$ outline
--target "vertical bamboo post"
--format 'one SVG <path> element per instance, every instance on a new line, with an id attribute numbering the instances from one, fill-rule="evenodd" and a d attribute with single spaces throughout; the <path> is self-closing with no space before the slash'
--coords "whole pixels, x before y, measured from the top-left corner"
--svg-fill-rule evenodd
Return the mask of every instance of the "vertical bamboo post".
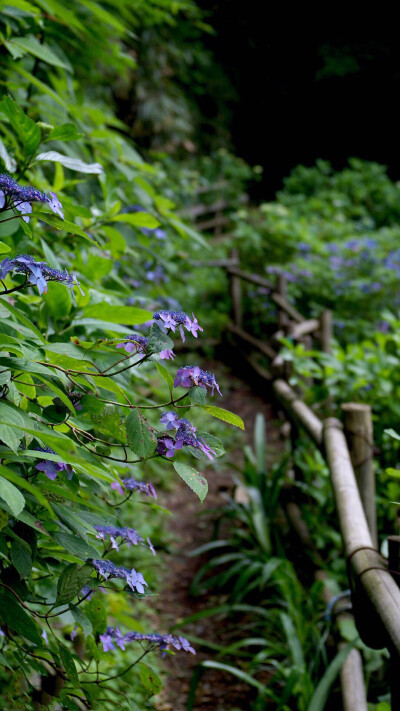
<path id="1" fill-rule="evenodd" d="M 320 326 L 320 340 L 321 350 L 326 353 L 331 353 L 331 342 L 333 334 L 332 317 L 332 311 L 328 309 L 323 310 L 319 316 Z"/>
<path id="2" fill-rule="evenodd" d="M 240 277 L 230 274 L 230 291 L 232 302 L 233 319 L 236 326 L 242 328 L 243 321 L 242 306 L 242 294 L 241 281 Z M 240 266 L 239 253 L 237 248 L 233 248 L 230 253 L 230 258 L 236 261 L 238 266 Z"/>
<path id="3" fill-rule="evenodd" d="M 355 403 L 347 403 L 342 406 L 344 417 L 344 429 L 361 499 L 373 542 L 376 548 L 378 544 L 375 496 L 375 476 L 373 466 L 373 431 L 370 405 Z"/>
<path id="4" fill-rule="evenodd" d="M 362 662 L 361 654 L 357 649 L 353 648 L 349 653 L 341 669 L 340 673 L 342 696 L 343 711 L 367 711 L 367 700 Z M 340 648 L 343 648 L 345 645 L 341 643 Z"/>
<path id="5" fill-rule="evenodd" d="M 392 711 L 400 709 L 400 695 L 399 672 L 399 666 L 400 658 L 396 650 L 392 649 L 390 651 L 391 655 L 389 668 L 389 672 L 391 692 L 391 707 Z M 388 558 L 389 570 L 398 586 L 400 588 L 400 536 L 393 535 L 388 537 Z"/>

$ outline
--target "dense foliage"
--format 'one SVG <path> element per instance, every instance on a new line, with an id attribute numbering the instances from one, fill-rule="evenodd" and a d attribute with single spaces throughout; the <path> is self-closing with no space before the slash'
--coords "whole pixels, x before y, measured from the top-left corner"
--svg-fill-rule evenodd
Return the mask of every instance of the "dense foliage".
<path id="1" fill-rule="evenodd" d="M 157 672 L 142 661 L 152 650 L 195 652 L 185 638 L 145 627 L 139 601 L 159 590 L 154 544 L 163 539 L 157 517 L 162 515 L 153 482 L 168 464 L 203 501 L 207 491 L 207 479 L 188 463 L 188 456 L 198 458 L 200 467 L 224 452 L 215 436 L 199 431 L 191 420 L 191 407 L 243 428 L 240 417 L 206 403 L 206 394 L 221 393 L 213 375 L 196 366 L 174 366 L 173 337 L 197 336 L 203 329 L 185 302 L 187 313 L 163 291 L 163 264 L 183 260 L 186 240 L 204 241 L 179 218 L 162 184 L 162 169 L 143 160 L 129 137 L 129 128 L 115 115 L 114 88 L 135 66 L 134 53 L 135 31 L 173 25 L 180 13 L 196 18 L 199 13 L 192 2 L 119 2 L 117 15 L 112 4 L 87 0 L 68 3 L 16 0 L 11 4 L 2 3 L 1 26 L 3 95 L 0 104 L 0 236 L 1 386 L 0 541 L 1 705 L 20 709 L 61 704 L 63 708 L 107 708 L 118 700 L 121 708 L 145 708 L 149 697 L 161 688 Z"/>

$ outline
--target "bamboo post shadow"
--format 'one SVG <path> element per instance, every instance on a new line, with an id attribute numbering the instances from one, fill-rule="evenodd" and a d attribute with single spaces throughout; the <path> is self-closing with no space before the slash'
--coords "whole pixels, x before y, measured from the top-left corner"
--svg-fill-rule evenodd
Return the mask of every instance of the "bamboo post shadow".
<path id="1" fill-rule="evenodd" d="M 355 403 L 347 403 L 342 405 L 344 420 L 344 429 L 349 449 L 351 460 L 370 532 L 375 548 L 378 544 L 376 507 L 375 500 L 375 476 L 373 466 L 373 431 L 371 409 L 370 405 Z"/>
<path id="2" fill-rule="evenodd" d="M 230 291 L 232 302 L 233 321 L 238 328 L 242 328 L 243 323 L 242 302 L 242 296 L 241 277 L 233 274 L 228 271 L 230 283 Z M 230 254 L 230 258 L 236 261 L 236 263 L 239 267 L 239 253 L 236 248 L 231 250 Z"/>

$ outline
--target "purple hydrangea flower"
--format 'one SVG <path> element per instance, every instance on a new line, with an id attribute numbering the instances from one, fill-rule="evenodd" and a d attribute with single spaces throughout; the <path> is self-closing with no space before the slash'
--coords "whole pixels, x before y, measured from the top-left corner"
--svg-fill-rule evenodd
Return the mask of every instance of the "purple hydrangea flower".
<path id="1" fill-rule="evenodd" d="M 197 654 L 187 639 L 181 636 L 176 637 L 170 634 L 165 634 L 130 632 L 122 635 L 118 627 L 115 629 L 108 627 L 106 631 L 105 635 L 100 636 L 104 648 L 104 644 L 109 645 L 115 640 L 118 645 L 121 646 L 121 641 L 124 644 L 135 641 L 140 642 L 148 642 L 151 644 L 157 645 L 163 651 L 168 649 L 172 645 L 177 651 L 181 650 L 195 654 Z M 106 638 L 103 642 L 103 637 Z"/>
<path id="2" fill-rule="evenodd" d="M 175 332 L 177 326 L 179 329 L 182 340 L 185 341 L 184 328 L 197 338 L 197 331 L 203 331 L 203 328 L 200 327 L 196 318 L 193 313 L 191 319 L 185 312 L 179 311 L 173 311 L 161 310 L 153 315 L 154 319 L 162 322 L 162 323 L 166 329 Z"/>
<path id="3" fill-rule="evenodd" d="M 117 344 L 115 348 L 123 348 L 127 353 L 135 355 L 139 353 L 146 353 L 149 339 L 146 337 L 139 334 L 132 334 L 126 337 L 126 342 Z M 175 355 L 172 350 L 164 350 L 159 353 L 160 359 L 174 359 Z"/>
<path id="4" fill-rule="evenodd" d="M 108 560 L 98 560 L 94 559 L 92 562 L 93 567 L 97 570 L 100 575 L 107 579 L 110 578 L 117 578 L 126 580 L 127 583 L 133 592 L 137 591 L 138 593 L 143 594 L 145 590 L 144 586 L 147 586 L 142 574 L 136 571 L 134 568 L 130 570 L 122 566 L 118 566 Z"/>
<path id="5" fill-rule="evenodd" d="M 172 458 L 175 454 L 175 451 L 181 449 L 183 445 L 183 443 L 179 441 L 176 441 L 170 437 L 162 435 L 164 436 L 159 437 L 157 445 L 156 450 L 159 454 L 168 458 Z"/>
<path id="6" fill-rule="evenodd" d="M 102 642 L 103 646 L 103 650 L 104 652 L 111 651 L 115 649 L 112 639 L 111 635 L 107 634 L 104 634 L 100 635 L 100 641 Z"/>
<path id="7" fill-rule="evenodd" d="M 123 487 L 131 491 L 136 490 L 148 496 L 152 496 L 153 498 L 157 499 L 157 495 L 155 490 L 153 486 L 150 482 L 139 482 L 132 478 L 126 478 L 122 480 Z M 122 496 L 124 492 L 119 482 L 115 481 L 111 483 L 111 488 L 116 489 Z"/>
<path id="8" fill-rule="evenodd" d="M 150 541 L 146 544 L 144 540 L 134 528 L 95 525 L 94 527 L 97 532 L 96 539 L 105 540 L 108 536 L 112 544 L 112 548 L 119 550 L 119 548 L 115 538 L 121 538 L 121 543 L 126 542 L 128 546 L 142 544 L 140 545 L 148 546 L 155 556 L 154 549 Z"/>
<path id="9" fill-rule="evenodd" d="M 163 414 L 161 418 L 160 417 L 160 422 L 165 425 L 167 430 L 177 429 L 179 425 L 179 420 L 178 416 L 175 412 L 171 411 Z"/>
<path id="10" fill-rule="evenodd" d="M 74 627 L 71 632 L 70 635 L 70 639 L 73 641 L 77 635 L 78 633 L 78 629 L 77 625 L 74 625 Z"/>
<path id="11" fill-rule="evenodd" d="M 185 366 L 177 371 L 176 377 L 174 381 L 174 387 L 181 385 L 182 387 L 189 388 L 193 386 L 200 386 L 206 389 L 209 387 L 213 396 L 215 388 L 222 397 L 222 394 L 216 381 L 214 374 L 204 371 L 197 366 Z"/>
<path id="12" fill-rule="evenodd" d="M 47 633 L 45 629 L 43 629 L 42 632 L 41 636 L 44 640 L 46 645 L 48 646 L 49 643 Z"/>
<path id="13" fill-rule="evenodd" d="M 42 472 L 50 479 L 54 481 L 57 477 L 58 474 L 62 471 L 66 471 L 68 480 L 72 478 L 73 470 L 70 465 L 65 463 L 48 460 L 42 460 L 34 466 L 37 470 Z M 35 451 L 48 453 L 56 455 L 55 451 L 47 447 L 36 447 Z"/>
<path id="14" fill-rule="evenodd" d="M 173 350 L 169 349 L 161 351 L 160 350 L 159 357 L 160 355 L 160 359 L 168 360 L 169 359 L 174 360 L 175 356 Z"/>
<path id="15" fill-rule="evenodd" d="M 11 272 L 24 273 L 28 278 L 29 284 L 37 286 L 40 294 L 47 293 L 47 281 L 56 281 L 69 287 L 72 291 L 76 284 L 83 296 L 84 294 L 75 275 L 71 275 L 66 271 L 51 268 L 44 262 L 36 262 L 32 256 L 26 255 L 21 255 L 11 259 L 7 256 L 0 264 L 0 279 L 2 280 Z"/>
<path id="16" fill-rule="evenodd" d="M 6 174 L 0 174 L 0 210 L 4 211 L 14 208 L 22 214 L 25 222 L 29 222 L 29 215 L 32 211 L 31 202 L 40 202 L 48 205 L 52 211 L 63 219 L 62 205 L 53 191 L 48 195 L 41 191 L 30 186 L 22 186 L 12 178 Z"/>

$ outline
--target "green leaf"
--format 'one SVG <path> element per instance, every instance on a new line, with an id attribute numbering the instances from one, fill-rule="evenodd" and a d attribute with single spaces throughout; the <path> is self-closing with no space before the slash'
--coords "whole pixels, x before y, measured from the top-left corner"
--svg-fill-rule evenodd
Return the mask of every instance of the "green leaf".
<path id="1" fill-rule="evenodd" d="M 400 436 L 395 430 L 391 429 L 385 429 L 384 432 L 386 434 L 393 438 L 393 439 L 400 440 Z"/>
<path id="2" fill-rule="evenodd" d="M 56 601 L 58 605 L 63 605 L 72 601 L 88 581 L 92 574 L 93 570 L 92 566 L 86 565 L 81 566 L 74 564 L 69 564 L 62 572 L 58 581 L 57 592 L 57 599 Z"/>
<path id="3" fill-rule="evenodd" d="M 17 103 L 6 96 L 0 103 L 0 111 L 4 113 L 9 120 L 13 128 L 17 134 L 24 148 L 26 157 L 30 157 L 39 145 L 41 138 L 41 133 L 39 128 L 35 122 L 26 115 Z"/>
<path id="4" fill-rule="evenodd" d="M 43 222 L 61 231 L 64 231 L 70 234 L 74 234 L 82 237 L 93 244 L 97 246 L 98 243 L 92 238 L 81 228 L 76 224 L 64 219 L 64 220 L 54 215 L 50 215 L 49 213 L 37 212 L 33 213 L 31 217 L 39 219 Z"/>
<path id="5" fill-rule="evenodd" d="M 357 638 L 338 652 L 327 668 L 316 688 L 307 711 L 323 711 L 329 696 L 330 688 L 335 681 L 349 653 L 357 642 Z"/>
<path id="6" fill-rule="evenodd" d="M 158 353 L 164 350 L 168 350 L 173 349 L 174 344 L 171 338 L 155 323 L 153 323 L 150 330 L 148 342 L 148 352 L 153 353 Z M 152 317 L 151 314 L 149 321 Z"/>
<path id="7" fill-rule="evenodd" d="M 35 161 L 46 161 L 57 162 L 67 168 L 74 171 L 91 174 L 99 174 L 103 173 L 103 167 L 98 163 L 94 163 L 90 164 L 86 163 L 80 159 L 70 157 L 55 151 L 49 151 L 47 152 L 41 153 L 36 156 Z"/>
<path id="8" fill-rule="evenodd" d="M 205 405 L 206 393 L 206 389 L 200 386 L 194 386 L 192 387 L 191 387 L 188 394 L 190 399 L 192 403 L 200 404 L 201 405 Z"/>
<path id="9" fill-rule="evenodd" d="M 62 532 L 56 532 L 51 535 L 57 544 L 58 544 L 74 555 L 83 560 L 91 559 L 98 557 L 98 553 L 95 548 L 94 548 L 77 536 Z"/>
<path id="10" fill-rule="evenodd" d="M 105 405 L 103 403 L 103 409 L 99 412 L 91 413 L 90 418 L 94 425 L 99 432 L 110 436 L 123 443 L 126 443 L 126 436 L 124 419 L 123 418 L 118 407 L 109 404 Z"/>
<path id="11" fill-rule="evenodd" d="M 7 504 L 12 514 L 16 517 L 22 511 L 25 505 L 25 499 L 17 487 L 16 487 L 6 479 L 4 477 L 3 473 L 4 465 L 0 465 L 0 472 L 1 476 L 0 483 L 0 496 Z M 0 439 L 1 437 L 1 432 L 2 428 L 0 425 Z"/>
<path id="12" fill-rule="evenodd" d="M 159 220 L 152 215 L 145 212 L 141 211 L 134 213 L 126 213 L 117 215 L 109 218 L 109 222 L 122 222 L 134 226 L 141 228 L 142 227 L 149 229 L 155 229 L 161 224 Z"/>
<path id="13" fill-rule="evenodd" d="M 267 688 L 265 685 L 255 679 L 251 675 L 236 667 L 219 662 L 207 660 L 203 662 L 202 661 L 201 666 L 207 668 L 216 669 L 230 673 L 251 686 L 256 687 L 261 695 L 263 696 L 268 693 Z"/>
<path id="14" fill-rule="evenodd" d="M 3 254 L 8 252 L 11 251 L 11 248 L 6 244 L 2 242 L 0 242 L 0 254 Z"/>
<path id="15" fill-rule="evenodd" d="M 245 428 L 243 421 L 239 416 L 224 409 L 210 405 L 203 405 L 202 408 L 214 417 L 240 428 L 240 429 L 244 430 Z"/>
<path id="16" fill-rule="evenodd" d="M 92 634 L 93 630 L 92 625 L 90 621 L 87 616 L 83 613 L 79 607 L 75 607 L 70 611 L 76 623 L 80 625 L 82 629 L 84 636 L 86 637 Z"/>
<path id="17" fill-rule="evenodd" d="M 3 477 L 17 485 L 21 488 L 25 489 L 35 497 L 39 503 L 45 507 L 49 512 L 52 518 L 56 517 L 49 503 L 38 488 L 25 479 L 1 464 L 0 465 L 0 473 Z"/>
<path id="18" fill-rule="evenodd" d="M 154 695 L 158 694 L 162 688 L 162 684 L 161 680 L 151 667 L 143 663 L 139 663 L 139 673 L 140 679 L 144 687 Z"/>
<path id="19" fill-rule="evenodd" d="M 64 669 L 69 680 L 74 687 L 79 687 L 79 679 L 74 660 L 72 655 L 68 648 L 63 644 L 59 640 L 58 642 L 59 652 Z"/>
<path id="20" fill-rule="evenodd" d="M 179 475 L 200 499 L 202 504 L 208 492 L 208 484 L 206 479 L 193 468 L 181 462 L 175 462 L 172 464 Z"/>
<path id="21" fill-rule="evenodd" d="M 121 324 L 132 325 L 144 323 L 152 319 L 152 313 L 145 310 L 127 306 L 112 305 L 105 302 L 95 304 L 91 304 L 84 309 L 84 316 L 103 321 L 112 323 Z"/>
<path id="22" fill-rule="evenodd" d="M 100 634 L 106 631 L 107 625 L 107 609 L 100 595 L 96 595 L 85 605 L 85 612 L 93 628 L 93 634 Z"/>
<path id="23" fill-rule="evenodd" d="M 4 144 L 0 139 L 0 158 L 3 162 L 6 170 L 10 173 L 14 172 L 16 167 L 16 163 L 14 159 L 10 157 Z"/>
<path id="24" fill-rule="evenodd" d="M 54 140 L 63 141 L 71 141 L 78 140 L 83 137 L 83 134 L 80 134 L 75 124 L 71 123 L 66 123 L 55 127 L 50 133 L 46 139 L 46 141 Z"/>
<path id="25" fill-rule="evenodd" d="M 42 647 L 43 643 L 37 627 L 32 618 L 25 611 L 13 597 L 7 593 L 0 593 L 0 616 L 9 627 L 17 633 L 37 646 Z"/>
<path id="26" fill-rule="evenodd" d="M 167 383 L 170 393 L 172 393 L 173 385 L 173 378 L 172 376 L 166 367 L 160 363 L 156 362 L 156 366 L 157 370 L 166 383 Z"/>
<path id="27" fill-rule="evenodd" d="M 28 35 L 24 37 L 14 37 L 5 44 L 11 53 L 13 48 L 18 49 L 29 53 L 48 64 L 69 70 L 71 72 L 71 66 L 60 59 L 50 48 L 47 44 L 41 44 L 34 35 Z"/>
<path id="28" fill-rule="evenodd" d="M 26 546 L 18 541 L 13 541 L 11 548 L 11 559 L 14 566 L 20 575 L 21 577 L 25 578 L 29 576 L 31 572 L 32 568 L 32 561 L 31 556 Z"/>
<path id="29" fill-rule="evenodd" d="M 147 458 L 153 454 L 156 448 L 157 440 L 153 431 L 139 410 L 137 409 L 132 410 L 125 423 L 127 439 L 129 446 L 134 453 L 141 458 Z"/>
<path id="30" fill-rule="evenodd" d="M 45 342 L 44 338 L 40 332 L 28 318 L 20 311 L 10 304 L 8 302 L 6 299 L 0 298 L 0 306 L 6 309 L 18 320 L 27 328 L 31 331 L 43 342 Z"/>
<path id="31" fill-rule="evenodd" d="M 206 443 L 214 452 L 216 457 L 224 456 L 225 450 L 223 445 L 221 441 L 213 435 L 205 432 L 198 433 L 198 437 L 203 439 Z"/>
<path id="32" fill-rule="evenodd" d="M 53 319 L 58 320 L 66 318 L 71 310 L 72 302 L 71 294 L 70 290 L 60 283 L 54 282 L 50 282 L 48 286 L 48 292 L 42 296 L 43 300 L 46 304 Z"/>

